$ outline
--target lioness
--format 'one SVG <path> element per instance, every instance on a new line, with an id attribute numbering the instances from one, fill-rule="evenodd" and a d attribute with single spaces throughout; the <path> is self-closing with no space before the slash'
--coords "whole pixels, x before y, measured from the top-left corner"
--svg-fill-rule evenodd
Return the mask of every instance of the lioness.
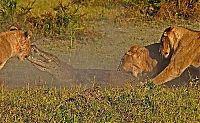
<path id="1" fill-rule="evenodd" d="M 159 51 L 160 43 L 154 43 L 156 44 L 152 44 L 145 46 L 134 45 L 128 50 L 129 51 L 125 53 L 120 62 L 121 62 L 118 68 L 118 70 L 122 70 L 126 72 L 131 72 L 134 77 L 137 77 L 139 73 L 140 75 L 144 73 L 151 73 L 151 76 L 150 74 L 147 76 L 152 77 L 153 77 L 159 73 L 168 65 L 169 61 L 170 58 L 165 60 L 164 61 L 161 55 L 160 55 L 158 51 Z"/>
<path id="2" fill-rule="evenodd" d="M 126 52 L 121 61 L 121 63 L 119 67 L 119 69 L 121 69 L 125 71 L 126 72 L 131 72 L 133 76 L 137 77 L 137 76 L 143 72 L 148 72 L 152 71 L 155 66 L 156 66 L 157 62 L 155 59 L 153 59 L 150 57 L 148 49 L 145 48 L 145 47 L 137 45 L 133 45 L 135 46 L 132 46 L 128 52 Z"/>
<path id="3" fill-rule="evenodd" d="M 5 64 L 9 58 L 16 56 L 22 61 L 23 60 L 30 54 L 31 50 L 30 36 L 28 33 L 29 32 L 22 32 L 22 31 L 12 27 L 10 30 L 11 31 L 1 32 L 0 35 L 0 69 L 2 69 L 2 68 Z"/>
<path id="4" fill-rule="evenodd" d="M 156 84 L 162 84 L 171 80 L 175 79 L 175 78 L 180 76 L 185 70 L 187 68 L 191 65 L 197 68 L 198 67 L 200 66 L 200 32 L 185 28 L 181 27 L 170 27 L 166 29 L 165 30 L 162 35 L 160 42 L 161 44 L 160 51 L 162 55 L 166 58 L 170 57 L 171 55 L 171 59 L 169 64 L 159 75 L 152 79 L 152 81 Z"/>
<path id="5" fill-rule="evenodd" d="M 132 66 L 139 66 L 140 70 L 133 71 L 142 75 L 137 77 L 140 81 L 146 82 L 147 77 L 149 78 L 153 78 L 156 76 L 167 67 L 170 61 L 171 55 L 167 58 L 163 58 L 163 57 L 159 52 L 160 47 L 160 43 L 154 43 L 156 44 L 152 44 L 142 47 L 144 46 L 140 46 L 136 49 L 138 49 L 138 51 L 133 54 L 134 53 L 129 54 L 129 52 L 126 52 L 122 58 L 119 66 L 119 70 L 122 70 L 126 72 L 130 72 L 132 73 Z M 174 79 L 168 83 L 166 84 L 169 85 L 185 85 L 189 83 L 187 82 L 196 81 L 200 76 L 200 71 L 192 66 L 190 67 L 188 67 L 181 75 L 181 76 Z M 147 61 L 152 61 L 152 59 L 157 61 L 157 63 L 155 67 L 153 64 L 150 65 L 153 66 L 154 66 L 152 70 L 149 69 L 148 64 L 149 62 L 146 62 Z M 149 56 L 147 57 L 142 57 L 145 59 L 139 58 L 139 55 L 145 56 L 142 54 L 149 54 Z M 146 48 L 146 50 L 139 50 L 141 48 L 139 47 Z M 136 55 L 138 57 L 133 57 L 132 55 Z M 146 69 L 148 69 L 148 71 L 143 71 Z M 144 68 L 145 65 L 148 68 Z M 126 71 L 126 70 L 130 70 L 131 71 Z M 153 63 L 154 62 L 152 62 L 149 63 Z"/>

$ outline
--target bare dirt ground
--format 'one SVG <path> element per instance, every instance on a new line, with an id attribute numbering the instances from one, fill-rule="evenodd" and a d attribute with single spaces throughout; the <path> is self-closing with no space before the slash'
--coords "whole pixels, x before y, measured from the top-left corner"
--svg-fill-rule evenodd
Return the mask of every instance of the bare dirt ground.
<path id="1" fill-rule="evenodd" d="M 147 45 L 152 43 L 159 42 L 160 37 L 164 29 L 168 27 L 171 24 L 156 24 L 150 22 L 140 24 L 132 23 L 120 25 L 112 22 L 102 21 L 95 24 L 95 30 L 102 35 L 100 38 L 95 38 L 92 40 L 82 41 L 78 41 L 82 43 L 77 43 L 75 48 L 71 52 L 67 52 L 67 45 L 65 50 L 65 44 L 61 47 L 53 48 L 48 48 L 48 42 L 52 44 L 52 40 L 46 42 L 41 40 L 47 40 L 44 38 L 35 42 L 37 45 L 44 50 L 48 51 L 53 54 L 57 55 L 60 59 L 68 63 L 76 68 L 93 69 L 97 69 L 116 70 L 121 58 L 128 48 L 134 44 Z M 18 59 L 14 58 L 9 60 L 5 67 L 1 71 L 1 77 L 4 82 L 5 86 L 10 87 L 18 87 L 37 84 L 41 85 L 45 83 L 48 85 L 53 85 L 57 81 L 49 74 L 38 70 L 34 67 L 27 61 L 23 62 L 18 61 Z M 180 24 L 194 29 L 200 30 L 200 25 L 188 25 Z M 60 43 L 59 41 L 55 43 Z"/>

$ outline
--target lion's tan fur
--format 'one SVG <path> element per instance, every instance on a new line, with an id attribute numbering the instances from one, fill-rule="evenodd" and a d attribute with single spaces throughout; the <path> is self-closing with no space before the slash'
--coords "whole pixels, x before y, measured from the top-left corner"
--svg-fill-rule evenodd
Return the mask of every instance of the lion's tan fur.
<path id="1" fill-rule="evenodd" d="M 152 79 L 155 84 L 162 84 L 166 82 L 170 81 L 180 76 L 185 70 L 187 68 L 191 65 L 192 65 L 195 67 L 199 67 L 200 65 L 200 32 L 188 29 L 181 27 L 171 27 L 164 31 L 164 32 L 161 38 L 161 46 L 160 50 L 161 54 L 165 56 L 166 58 L 170 55 L 168 54 L 172 54 L 172 56 L 169 65 L 158 75 L 154 78 Z"/>
<path id="2" fill-rule="evenodd" d="M 25 31 L 25 33 L 19 30 L 11 30 L 13 31 L 1 32 L 0 35 L 0 65 L 0 69 L 1 69 L 9 58 L 16 56 L 21 60 L 23 60 L 30 54 L 31 50 L 30 42 L 29 37 Z"/>
<path id="3" fill-rule="evenodd" d="M 156 66 L 157 62 L 156 60 L 151 58 L 149 54 L 149 50 L 142 46 L 136 45 L 135 45 L 131 47 L 129 51 L 125 53 L 121 61 L 120 68 L 126 72 L 130 72 L 136 77 L 137 77 L 139 73 L 140 74 L 144 72 L 148 72 L 152 71 L 155 66 Z"/>

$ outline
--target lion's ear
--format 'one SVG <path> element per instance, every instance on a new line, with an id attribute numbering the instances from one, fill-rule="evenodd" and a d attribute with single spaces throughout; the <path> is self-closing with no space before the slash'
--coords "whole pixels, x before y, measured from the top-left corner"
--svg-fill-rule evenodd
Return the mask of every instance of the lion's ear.
<path id="1" fill-rule="evenodd" d="M 171 30 L 175 28 L 173 27 L 169 27 L 167 28 L 166 28 L 163 34 L 163 36 L 168 36 L 168 34 L 166 33 L 173 31 Z"/>
<path id="2" fill-rule="evenodd" d="M 17 27 L 13 26 L 11 26 L 9 30 L 12 31 L 19 30 Z"/>

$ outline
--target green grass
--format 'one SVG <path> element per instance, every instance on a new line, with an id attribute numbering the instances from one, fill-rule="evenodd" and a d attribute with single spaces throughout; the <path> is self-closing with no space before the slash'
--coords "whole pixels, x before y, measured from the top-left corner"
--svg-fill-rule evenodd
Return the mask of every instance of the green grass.
<path id="1" fill-rule="evenodd" d="M 56 88 L 39 87 L 29 88 L 20 89 L 8 90 L 7 91 L 2 89 L 0 94 L 1 100 L 0 105 L 0 122 L 133 122 L 137 123 L 150 122 L 192 122 L 190 123 L 200 122 L 200 109 L 199 104 L 200 94 L 199 87 L 186 87 L 172 88 L 156 86 L 150 84 L 150 85 L 143 87 L 138 87 L 134 88 L 130 86 L 119 88 L 104 88 L 98 87 L 90 88 L 85 90 L 78 87 L 69 89 L 64 88 L 60 89 Z"/>

